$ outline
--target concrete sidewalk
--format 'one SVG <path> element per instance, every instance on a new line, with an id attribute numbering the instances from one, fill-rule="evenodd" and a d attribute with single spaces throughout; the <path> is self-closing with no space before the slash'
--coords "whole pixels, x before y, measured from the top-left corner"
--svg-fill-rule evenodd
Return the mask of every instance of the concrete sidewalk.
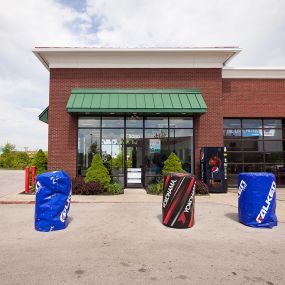
<path id="1" fill-rule="evenodd" d="M 72 203 L 161 203 L 162 199 L 162 195 L 153 195 L 147 194 L 145 190 L 141 189 L 125 189 L 125 193 L 121 195 L 92 195 L 88 196 L 78 195 L 72 195 Z M 227 192 L 229 193 L 217 194 L 210 193 L 212 194 L 206 196 L 202 196 L 196 195 L 196 202 L 199 203 L 201 202 L 212 203 L 223 205 L 232 206 L 236 208 L 238 207 L 238 202 L 237 193 L 233 192 Z M 13 193 L 0 198 L 0 204 L 30 204 L 35 202 L 35 195 L 27 194 Z M 276 210 L 279 223 L 280 222 L 285 222 L 285 191 L 277 189 L 277 208 Z"/>

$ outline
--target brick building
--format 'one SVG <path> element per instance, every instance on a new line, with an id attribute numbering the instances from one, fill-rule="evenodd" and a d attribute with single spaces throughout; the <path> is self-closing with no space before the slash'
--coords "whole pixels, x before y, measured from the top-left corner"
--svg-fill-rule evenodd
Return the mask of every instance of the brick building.
<path id="1" fill-rule="evenodd" d="M 199 154 L 201 146 L 226 146 L 228 151 L 228 176 L 230 185 L 236 184 L 237 173 L 247 171 L 267 171 L 276 173 L 278 185 L 285 185 L 285 69 L 271 68 L 230 68 L 225 65 L 242 50 L 235 47 L 215 48 L 137 49 L 65 48 L 35 48 L 33 51 L 50 73 L 49 105 L 38 118 L 49 124 L 48 143 L 48 170 L 65 169 L 72 177 L 85 174 L 94 153 L 100 153 L 114 180 L 123 183 L 125 187 L 145 185 L 160 178 L 162 164 L 171 151 L 175 151 L 181 160 L 185 171 L 199 174 Z M 140 172 L 139 176 L 131 172 Z"/>

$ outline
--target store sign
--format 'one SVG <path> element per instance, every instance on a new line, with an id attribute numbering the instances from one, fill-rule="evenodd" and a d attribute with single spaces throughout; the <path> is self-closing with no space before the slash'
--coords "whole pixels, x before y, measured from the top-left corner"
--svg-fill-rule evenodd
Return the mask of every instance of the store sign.
<path id="1" fill-rule="evenodd" d="M 161 140 L 159 139 L 150 139 L 150 153 L 160 153 L 161 147 Z"/>
<path id="2" fill-rule="evenodd" d="M 236 137 L 240 137 L 242 131 L 242 136 L 245 137 L 257 137 L 262 136 L 262 130 L 260 129 L 242 129 L 244 130 L 236 129 L 225 130 L 225 136 L 231 137 L 229 136 Z"/>
<path id="3" fill-rule="evenodd" d="M 275 129 L 264 129 L 264 136 L 269 137 L 274 137 L 275 135 Z"/>

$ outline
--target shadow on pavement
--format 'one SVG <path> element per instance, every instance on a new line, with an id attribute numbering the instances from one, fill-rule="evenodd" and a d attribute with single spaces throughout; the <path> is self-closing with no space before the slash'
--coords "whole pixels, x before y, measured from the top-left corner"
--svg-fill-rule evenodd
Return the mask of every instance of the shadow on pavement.
<path id="1" fill-rule="evenodd" d="M 158 214 L 160 215 L 157 215 L 157 220 L 158 218 L 159 222 L 162 222 L 162 214 Z"/>
<path id="2" fill-rule="evenodd" d="M 73 221 L 73 217 L 68 216 L 68 225 Z"/>
<path id="3" fill-rule="evenodd" d="M 228 218 L 237 222 L 239 222 L 238 213 L 233 212 L 231 213 L 227 213 L 224 215 Z"/>

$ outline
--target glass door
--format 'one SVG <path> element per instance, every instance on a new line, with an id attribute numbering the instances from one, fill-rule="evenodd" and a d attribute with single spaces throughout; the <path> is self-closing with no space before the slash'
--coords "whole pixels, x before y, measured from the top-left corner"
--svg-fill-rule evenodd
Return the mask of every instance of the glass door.
<path id="1" fill-rule="evenodd" d="M 143 167 L 143 163 L 142 146 L 134 145 L 126 145 L 126 155 L 127 175 L 127 187 L 142 187 L 143 182 L 142 184 L 143 172 L 142 174 Z"/>

